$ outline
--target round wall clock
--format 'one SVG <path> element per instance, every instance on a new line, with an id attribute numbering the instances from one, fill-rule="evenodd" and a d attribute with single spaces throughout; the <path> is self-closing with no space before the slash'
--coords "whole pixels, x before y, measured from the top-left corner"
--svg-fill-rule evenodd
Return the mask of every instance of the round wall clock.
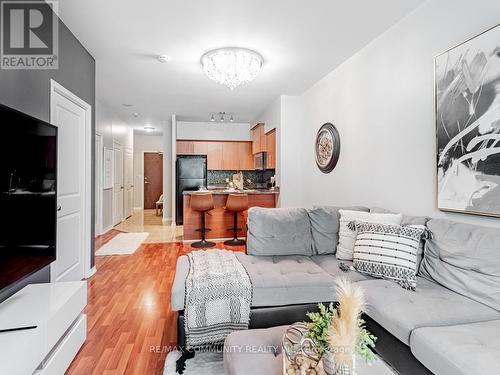
<path id="1" fill-rule="evenodd" d="M 324 173 L 329 173 L 334 169 L 338 161 L 340 152 L 340 136 L 336 127 L 330 123 L 325 123 L 319 130 L 316 137 L 315 148 L 315 157 L 318 168 Z"/>

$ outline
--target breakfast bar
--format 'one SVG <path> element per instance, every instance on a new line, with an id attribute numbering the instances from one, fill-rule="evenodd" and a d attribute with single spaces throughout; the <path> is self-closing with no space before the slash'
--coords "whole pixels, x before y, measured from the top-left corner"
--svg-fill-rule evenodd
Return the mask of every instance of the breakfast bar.
<path id="1" fill-rule="evenodd" d="M 206 218 L 206 227 L 212 229 L 206 233 L 207 239 L 227 239 L 232 237 L 233 215 L 224 209 L 229 194 L 248 194 L 248 207 L 258 207 L 273 208 L 277 206 L 277 202 L 279 191 L 275 190 L 265 189 L 237 190 L 234 191 L 219 189 L 204 191 L 212 193 L 215 208 L 207 213 Z M 201 224 L 201 220 L 200 213 L 191 209 L 191 196 L 198 191 L 184 191 L 183 196 L 183 223 L 184 241 L 189 242 L 199 240 L 201 237 L 200 232 L 195 230 L 200 228 Z M 239 233 L 240 238 L 246 237 L 246 229 L 247 211 L 243 211 L 238 218 L 238 226 L 242 229 Z"/>

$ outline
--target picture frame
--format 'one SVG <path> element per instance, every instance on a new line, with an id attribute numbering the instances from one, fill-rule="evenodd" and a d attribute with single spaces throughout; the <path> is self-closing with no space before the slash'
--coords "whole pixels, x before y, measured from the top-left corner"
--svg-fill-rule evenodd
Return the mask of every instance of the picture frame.
<path id="1" fill-rule="evenodd" d="M 496 217 L 500 217 L 500 24 L 435 56 L 434 61 L 434 76 L 436 135 L 437 205 L 439 210 L 444 211 Z"/>

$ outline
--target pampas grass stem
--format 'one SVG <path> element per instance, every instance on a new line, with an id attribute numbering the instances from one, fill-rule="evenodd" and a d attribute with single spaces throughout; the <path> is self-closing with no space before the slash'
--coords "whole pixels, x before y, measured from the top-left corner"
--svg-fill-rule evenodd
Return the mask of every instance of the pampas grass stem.
<path id="1" fill-rule="evenodd" d="M 329 333 L 329 342 L 330 350 L 333 354 L 335 358 L 337 366 L 344 364 L 352 368 L 353 366 L 353 357 L 358 343 L 360 330 L 358 320 L 366 306 L 364 295 L 362 289 L 345 278 L 342 278 L 337 282 L 336 289 L 339 305 L 337 309 L 337 313 L 332 317 Z"/>

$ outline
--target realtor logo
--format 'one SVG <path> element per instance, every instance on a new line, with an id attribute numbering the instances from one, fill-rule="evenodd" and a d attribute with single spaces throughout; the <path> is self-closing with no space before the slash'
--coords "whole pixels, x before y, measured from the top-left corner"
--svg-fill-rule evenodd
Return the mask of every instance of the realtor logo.
<path id="1" fill-rule="evenodd" d="M 57 14 L 57 1 L 49 0 L 45 1 L 22 1 L 0 0 L 1 6 L 0 22 L 1 26 L 1 38 L 0 68 L 5 69 L 58 69 L 58 28 L 59 20 Z"/>

